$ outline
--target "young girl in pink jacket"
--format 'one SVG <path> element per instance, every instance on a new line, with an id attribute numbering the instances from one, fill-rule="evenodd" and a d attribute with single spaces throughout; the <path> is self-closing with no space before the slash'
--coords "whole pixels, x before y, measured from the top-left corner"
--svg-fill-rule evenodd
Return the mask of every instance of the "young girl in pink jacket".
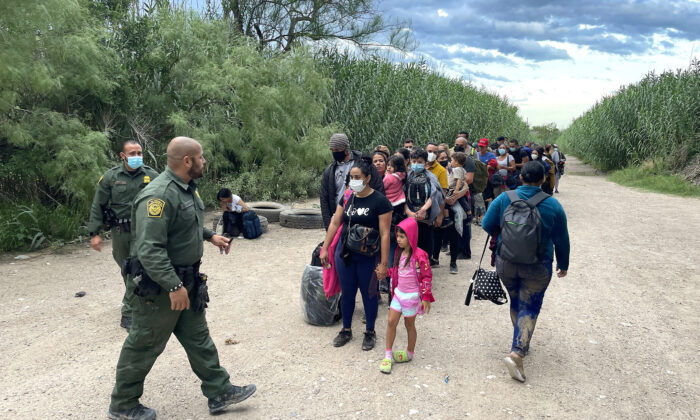
<path id="1" fill-rule="evenodd" d="M 431 290 L 432 274 L 428 254 L 417 246 L 418 240 L 418 225 L 414 218 L 407 218 L 396 226 L 396 233 L 397 247 L 393 265 L 388 271 L 392 281 L 393 298 L 390 306 L 387 326 L 385 358 L 381 361 L 380 372 L 391 374 L 392 362 L 402 363 L 412 360 L 414 354 L 417 337 L 415 322 L 416 314 L 429 313 L 431 304 L 434 300 Z M 401 315 L 403 315 L 408 337 L 407 351 L 398 351 L 394 353 L 392 349 L 396 335 L 396 331 Z"/>

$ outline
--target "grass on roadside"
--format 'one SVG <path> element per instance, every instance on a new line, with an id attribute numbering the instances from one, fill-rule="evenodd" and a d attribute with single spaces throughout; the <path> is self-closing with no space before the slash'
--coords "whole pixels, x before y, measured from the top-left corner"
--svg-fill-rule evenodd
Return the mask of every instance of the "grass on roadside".
<path id="1" fill-rule="evenodd" d="M 639 166 L 634 166 L 612 172 L 608 177 L 608 179 L 619 184 L 630 187 L 661 193 L 675 195 L 685 197 L 700 197 L 700 186 L 693 185 L 681 177 L 659 169 L 653 168 L 647 168 Z"/>

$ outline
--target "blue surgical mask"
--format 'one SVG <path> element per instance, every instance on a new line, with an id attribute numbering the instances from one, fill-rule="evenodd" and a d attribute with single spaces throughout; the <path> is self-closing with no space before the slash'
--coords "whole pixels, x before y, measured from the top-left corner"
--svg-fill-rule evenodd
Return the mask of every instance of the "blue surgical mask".
<path id="1" fill-rule="evenodd" d="M 136 169 L 140 168 L 143 164 L 143 157 L 141 156 L 131 156 L 127 157 L 127 164 L 130 168 L 135 169 Z"/>
<path id="2" fill-rule="evenodd" d="M 423 164 L 413 163 L 411 166 L 412 170 L 417 173 L 419 173 L 423 172 L 425 168 Z"/>
<path id="3" fill-rule="evenodd" d="M 506 154 L 506 150 L 504 149 L 498 149 L 499 156 L 500 155 L 504 155 Z"/>
<path id="4" fill-rule="evenodd" d="M 515 147 L 511 147 L 509 148 L 510 152 L 515 152 L 516 150 L 516 148 Z"/>

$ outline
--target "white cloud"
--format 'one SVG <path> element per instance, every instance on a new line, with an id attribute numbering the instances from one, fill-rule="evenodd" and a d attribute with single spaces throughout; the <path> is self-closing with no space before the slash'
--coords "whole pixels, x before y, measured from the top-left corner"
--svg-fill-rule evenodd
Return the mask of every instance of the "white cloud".
<path id="1" fill-rule="evenodd" d="M 448 17 L 449 15 L 446 11 L 442 9 L 438 9 L 437 14 L 438 12 L 438 16 L 443 17 Z"/>

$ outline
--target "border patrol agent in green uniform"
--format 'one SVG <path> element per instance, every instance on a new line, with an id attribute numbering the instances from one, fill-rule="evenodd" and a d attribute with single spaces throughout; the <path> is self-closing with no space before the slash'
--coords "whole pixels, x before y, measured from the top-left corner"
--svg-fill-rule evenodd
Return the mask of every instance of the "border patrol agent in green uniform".
<path id="1" fill-rule="evenodd" d="M 204 206 L 193 180 L 201 177 L 205 161 L 200 144 L 191 138 L 177 137 L 170 142 L 167 152 L 168 167 L 160 176 L 137 195 L 133 205 L 132 224 L 134 235 L 130 257 L 126 265 L 130 280 L 138 281 L 133 302 L 133 325 L 121 351 L 108 415 L 109 419 L 156 419 L 155 411 L 140 404 L 139 400 L 143 393 L 144 380 L 173 333 L 185 349 L 192 369 L 202 382 L 201 387 L 203 394 L 209 399 L 208 404 L 211 414 L 221 412 L 229 405 L 243 401 L 252 395 L 257 388 L 253 385 L 238 387 L 231 384 L 226 370 L 220 366 L 217 350 L 210 336 L 204 312 L 208 298 L 205 275 L 199 273 L 200 260 L 203 254 L 203 239 L 228 252 L 229 240 L 203 227 Z"/>
<path id="2" fill-rule="evenodd" d="M 129 258 L 129 252 L 131 239 L 130 222 L 133 199 L 141 190 L 158 176 L 158 172 L 143 164 L 142 147 L 135 141 L 131 140 L 124 143 L 122 152 L 120 153 L 123 163 L 107 171 L 99 180 L 95 196 L 92 204 L 88 226 L 91 238 L 91 247 L 98 252 L 102 250 L 102 241 L 99 233 L 101 226 L 105 225 L 111 230 L 112 238 L 112 254 L 120 269 L 125 259 Z M 131 306 L 130 302 L 133 288 L 123 276 L 126 290 L 122 300 L 121 318 L 120 326 L 128 330 L 131 326 Z"/>

